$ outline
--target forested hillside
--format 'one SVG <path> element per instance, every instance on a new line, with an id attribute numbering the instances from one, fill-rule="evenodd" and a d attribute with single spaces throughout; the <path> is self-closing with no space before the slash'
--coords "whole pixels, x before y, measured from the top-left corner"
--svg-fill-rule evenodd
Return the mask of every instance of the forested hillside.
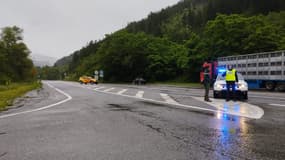
<path id="1" fill-rule="evenodd" d="M 1 33 L 0 36 L 0 85 L 3 84 L 7 84 L 11 82 L 21 82 L 33 80 L 36 75 L 36 71 L 34 67 L 31 59 L 29 59 L 29 51 L 27 47 L 23 41 L 23 30 L 15 26 L 11 27 L 7 27 L 3 28 Z"/>
<path id="2" fill-rule="evenodd" d="M 55 69 L 62 74 L 66 72 L 68 79 L 76 79 L 81 75 L 92 75 L 95 70 L 103 69 L 105 72 L 105 80 L 110 81 L 131 82 L 135 77 L 140 76 L 145 78 L 149 81 L 163 81 L 168 80 L 191 81 L 197 81 L 201 63 L 205 60 L 213 60 L 220 56 L 253 53 L 285 49 L 285 0 L 219 0 L 184 0 L 175 5 L 162 10 L 156 13 L 150 13 L 148 17 L 140 21 L 130 23 L 127 27 L 107 36 L 102 41 L 92 41 L 86 46 L 67 57 L 57 62 Z"/>

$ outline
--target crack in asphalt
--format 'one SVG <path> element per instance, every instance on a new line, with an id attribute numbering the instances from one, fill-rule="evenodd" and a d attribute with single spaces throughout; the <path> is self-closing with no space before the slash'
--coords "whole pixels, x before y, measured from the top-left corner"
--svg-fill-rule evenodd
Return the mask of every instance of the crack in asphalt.
<path id="1" fill-rule="evenodd" d="M 5 153 L 0 154 L 0 158 L 4 157 L 8 152 L 3 152 Z"/>
<path id="2" fill-rule="evenodd" d="M 0 132 L 0 135 L 4 135 L 8 133 L 5 132 Z"/>

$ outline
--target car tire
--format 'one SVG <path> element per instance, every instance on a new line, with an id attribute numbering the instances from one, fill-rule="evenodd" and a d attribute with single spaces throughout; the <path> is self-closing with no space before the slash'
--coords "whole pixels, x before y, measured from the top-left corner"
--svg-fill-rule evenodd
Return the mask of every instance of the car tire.
<path id="1" fill-rule="evenodd" d="M 248 94 L 249 93 L 245 92 L 243 98 L 244 100 L 248 100 Z"/>
<path id="2" fill-rule="evenodd" d="M 218 93 L 217 95 L 214 91 L 213 94 L 214 99 L 215 98 L 219 98 Z"/>

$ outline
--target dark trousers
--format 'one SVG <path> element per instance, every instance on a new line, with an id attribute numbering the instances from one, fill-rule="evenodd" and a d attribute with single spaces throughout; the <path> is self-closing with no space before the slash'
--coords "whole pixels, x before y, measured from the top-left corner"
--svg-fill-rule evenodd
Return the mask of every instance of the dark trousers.
<path id="1" fill-rule="evenodd" d="M 230 88 L 232 88 L 232 93 L 233 95 L 232 96 L 235 101 L 236 99 L 236 93 L 235 88 L 236 90 L 235 85 L 235 81 L 226 81 L 227 91 L 227 97 L 226 97 L 228 101 L 230 98 Z"/>
<path id="2" fill-rule="evenodd" d="M 205 93 L 204 99 L 207 100 L 209 99 L 209 95 L 210 83 L 204 83 Z"/>

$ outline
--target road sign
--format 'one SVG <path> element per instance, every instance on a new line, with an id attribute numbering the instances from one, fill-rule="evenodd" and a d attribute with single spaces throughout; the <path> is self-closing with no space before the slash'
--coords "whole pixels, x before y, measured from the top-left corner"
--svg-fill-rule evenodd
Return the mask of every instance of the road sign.
<path id="1" fill-rule="evenodd" d="M 96 75 L 98 75 L 99 71 L 98 73 L 98 70 L 95 70 L 94 73 Z"/>
<path id="2" fill-rule="evenodd" d="M 93 77 L 97 80 L 99 80 L 99 76 L 97 75 L 96 75 Z"/>
<path id="3" fill-rule="evenodd" d="M 100 70 L 100 75 L 98 76 L 103 77 L 104 77 L 104 71 L 102 70 Z"/>

